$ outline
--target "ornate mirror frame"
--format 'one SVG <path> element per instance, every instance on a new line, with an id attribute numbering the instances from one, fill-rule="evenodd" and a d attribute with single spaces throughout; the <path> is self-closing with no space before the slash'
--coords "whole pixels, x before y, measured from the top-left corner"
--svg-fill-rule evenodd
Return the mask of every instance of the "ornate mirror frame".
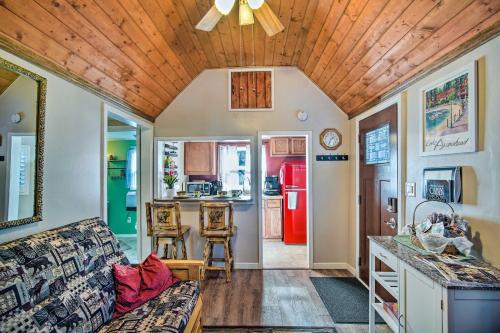
<path id="1" fill-rule="evenodd" d="M 42 198 L 43 194 L 43 177 L 45 125 L 46 99 L 47 79 L 24 68 L 8 61 L 0 57 L 0 67 L 14 72 L 29 78 L 37 82 L 38 91 L 37 102 L 36 136 L 35 186 L 34 201 L 34 207 L 33 216 L 16 220 L 4 221 L 0 221 L 0 229 L 9 228 L 41 221 L 42 219 L 42 210 L 43 202 Z"/>

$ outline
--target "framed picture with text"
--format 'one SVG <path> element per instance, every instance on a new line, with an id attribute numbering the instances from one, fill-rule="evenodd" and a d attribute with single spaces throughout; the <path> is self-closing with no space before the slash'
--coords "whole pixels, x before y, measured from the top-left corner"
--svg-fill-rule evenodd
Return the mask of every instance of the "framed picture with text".
<path id="1" fill-rule="evenodd" d="M 421 112 L 420 116 L 421 122 L 421 156 L 476 152 L 477 146 L 477 62 L 472 63 L 421 89 L 420 95 L 421 103 Z"/>

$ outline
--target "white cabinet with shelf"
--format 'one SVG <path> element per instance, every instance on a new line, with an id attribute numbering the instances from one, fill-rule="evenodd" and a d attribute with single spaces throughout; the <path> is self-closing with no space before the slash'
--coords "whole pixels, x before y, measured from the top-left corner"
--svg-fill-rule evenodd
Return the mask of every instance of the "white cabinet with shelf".
<path id="1" fill-rule="evenodd" d="M 418 265 L 412 260 L 417 253 L 395 242 L 389 237 L 370 237 L 369 317 L 369 333 L 375 333 L 375 313 L 379 313 L 393 332 L 420 333 L 438 333 L 451 332 L 456 333 L 479 332 L 497 332 L 500 325 L 500 288 L 499 284 L 483 285 L 479 283 L 463 284 L 444 280 L 438 275 L 430 274 L 429 269 Z M 397 300 L 398 308 L 397 319 L 384 308 L 383 300 L 375 292 L 376 282 Z M 392 269 L 392 272 L 378 271 L 376 263 L 377 259 Z"/>

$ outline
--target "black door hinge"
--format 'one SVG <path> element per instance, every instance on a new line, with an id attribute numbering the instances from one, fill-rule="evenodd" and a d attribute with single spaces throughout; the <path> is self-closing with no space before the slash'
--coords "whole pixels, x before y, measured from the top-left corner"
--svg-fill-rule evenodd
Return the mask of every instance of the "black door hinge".
<path id="1" fill-rule="evenodd" d="M 360 257 L 358 257 L 358 266 L 361 266 L 361 262 L 362 258 Z"/>
<path id="2" fill-rule="evenodd" d="M 358 195 L 358 205 L 361 205 L 362 201 L 362 196 L 360 195 Z"/>

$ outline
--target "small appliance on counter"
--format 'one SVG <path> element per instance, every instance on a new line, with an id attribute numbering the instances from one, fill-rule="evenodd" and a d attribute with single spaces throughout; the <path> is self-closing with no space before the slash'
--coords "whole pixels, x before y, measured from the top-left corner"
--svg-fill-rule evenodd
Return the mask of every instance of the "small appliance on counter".
<path id="1" fill-rule="evenodd" d="M 220 191 L 224 190 L 223 189 L 223 185 L 221 180 L 220 182 L 219 180 L 217 181 L 212 181 L 211 184 L 211 195 L 218 195 Z"/>
<path id="2" fill-rule="evenodd" d="M 264 195 L 272 196 L 275 195 L 280 195 L 280 187 L 279 180 L 278 176 L 269 176 L 265 177 L 264 191 Z"/>
<path id="3" fill-rule="evenodd" d="M 185 182 L 184 185 L 184 189 L 187 194 L 194 194 L 198 192 L 202 194 L 200 195 L 206 196 L 211 194 L 211 191 L 212 185 L 210 182 L 200 181 L 193 181 L 191 182 Z"/>

